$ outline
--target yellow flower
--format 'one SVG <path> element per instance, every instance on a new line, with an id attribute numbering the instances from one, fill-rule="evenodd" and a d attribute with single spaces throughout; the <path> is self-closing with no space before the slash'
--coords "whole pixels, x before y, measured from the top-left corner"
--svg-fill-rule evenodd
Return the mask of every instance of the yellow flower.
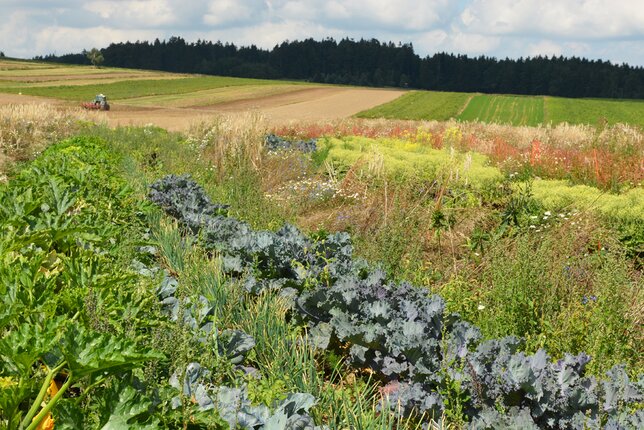
<path id="1" fill-rule="evenodd" d="M 0 388 L 6 388 L 16 385 L 16 381 L 9 377 L 0 377 Z"/>
<path id="2" fill-rule="evenodd" d="M 53 430 L 55 422 L 50 413 L 39 423 L 39 424 L 36 429 L 37 430 Z"/>
<path id="3" fill-rule="evenodd" d="M 48 392 L 49 396 L 51 397 L 55 396 L 58 393 L 59 389 L 57 383 L 52 379 L 50 383 L 50 385 L 47 392 Z"/>

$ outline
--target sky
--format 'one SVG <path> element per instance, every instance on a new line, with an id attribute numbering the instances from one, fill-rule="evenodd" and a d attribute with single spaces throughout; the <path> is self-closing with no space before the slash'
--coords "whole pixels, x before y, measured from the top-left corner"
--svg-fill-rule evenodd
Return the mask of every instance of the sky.
<path id="1" fill-rule="evenodd" d="M 375 38 L 381 41 L 412 43 L 416 52 L 423 57 L 439 52 L 514 58 L 541 55 L 576 56 L 644 67 L 644 0 L 393 0 L 305 0 L 299 1 L 277 0 L 0 0 L 0 50 L 10 57 L 29 58 L 38 55 L 76 53 L 86 49 L 107 47 L 110 43 L 141 40 L 167 39 L 172 36 L 179 36 L 190 42 L 201 39 L 270 48 L 283 41 L 310 38 Z"/>

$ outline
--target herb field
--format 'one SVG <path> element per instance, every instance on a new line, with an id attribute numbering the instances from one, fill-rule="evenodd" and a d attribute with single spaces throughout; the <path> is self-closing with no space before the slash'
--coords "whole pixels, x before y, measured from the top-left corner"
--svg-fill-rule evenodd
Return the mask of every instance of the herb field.
<path id="1" fill-rule="evenodd" d="M 575 126 L 533 129 L 479 124 L 352 121 L 271 128 L 254 114 L 220 117 L 194 126 L 185 133 L 171 133 L 153 126 L 111 128 L 68 114 L 2 108 L 0 114 L 1 173 L 0 216 L 0 427 L 12 429 L 310 429 L 344 429 L 641 428 L 644 424 L 643 252 L 644 200 L 640 172 L 632 167 L 643 141 L 640 130 L 617 125 L 599 130 Z M 599 167 L 598 158 L 611 159 L 613 177 Z"/>

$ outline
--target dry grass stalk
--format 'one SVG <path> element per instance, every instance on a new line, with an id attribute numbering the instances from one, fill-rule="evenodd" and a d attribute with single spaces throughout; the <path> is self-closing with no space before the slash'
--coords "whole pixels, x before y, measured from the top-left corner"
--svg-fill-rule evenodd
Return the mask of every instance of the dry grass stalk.
<path id="1" fill-rule="evenodd" d="M 211 120 L 199 122 L 191 125 L 188 132 L 188 141 L 199 148 L 207 159 L 222 173 L 226 167 L 252 166 L 256 170 L 261 167 L 264 138 L 268 129 L 267 124 L 263 116 L 256 112 L 248 112 L 239 114 L 218 116 Z"/>
<path id="2" fill-rule="evenodd" d="M 5 172 L 13 163 L 30 159 L 37 155 L 48 145 L 75 134 L 80 128 L 83 122 L 91 121 L 96 123 L 97 117 L 95 113 L 83 111 L 79 109 L 62 110 L 46 104 L 34 105 L 11 104 L 0 107 L 0 155 L 0 172 Z"/>

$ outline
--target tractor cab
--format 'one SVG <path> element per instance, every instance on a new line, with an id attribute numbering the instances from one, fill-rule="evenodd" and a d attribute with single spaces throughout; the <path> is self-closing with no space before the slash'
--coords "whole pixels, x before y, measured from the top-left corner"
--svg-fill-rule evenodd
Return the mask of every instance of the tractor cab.
<path id="1" fill-rule="evenodd" d="M 103 93 L 96 95 L 94 100 L 93 102 L 96 107 L 101 110 L 109 110 L 109 107 L 110 108 L 108 103 L 107 98 Z"/>
<path id="2" fill-rule="evenodd" d="M 99 94 L 95 96 L 94 103 L 101 106 L 105 106 L 106 103 L 107 105 L 107 97 L 103 94 Z"/>
<path id="3" fill-rule="evenodd" d="M 82 107 L 89 110 L 101 110 L 105 111 L 110 110 L 110 106 L 107 100 L 107 97 L 103 94 L 97 94 L 92 102 L 85 102 L 81 104 Z"/>

